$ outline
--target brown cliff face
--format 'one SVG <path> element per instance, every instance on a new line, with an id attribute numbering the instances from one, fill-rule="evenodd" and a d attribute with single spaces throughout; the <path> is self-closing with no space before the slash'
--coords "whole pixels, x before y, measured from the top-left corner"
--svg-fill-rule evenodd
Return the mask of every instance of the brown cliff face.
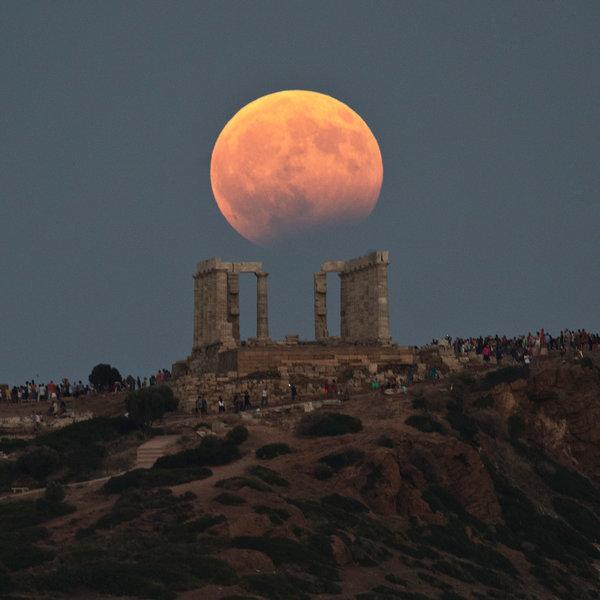
<path id="1" fill-rule="evenodd" d="M 528 434 L 535 443 L 560 457 L 571 460 L 584 473 L 596 478 L 600 477 L 600 372 L 595 368 L 569 364 L 551 364 L 537 371 L 531 376 L 522 405 L 523 411 L 528 417 Z"/>
<path id="2" fill-rule="evenodd" d="M 462 373 L 436 383 L 416 385 L 407 396 L 355 398 L 336 410 L 359 420 L 362 426 L 342 435 L 305 437 L 297 433 L 299 414 L 244 421 L 250 431 L 238 461 L 213 468 L 214 476 L 171 487 L 172 494 L 154 497 L 152 491 L 140 491 L 140 510 L 118 520 L 113 529 L 84 538 L 86 553 L 71 565 L 80 542 L 74 539 L 73 523 L 83 528 L 116 511 L 104 492 L 74 491 L 71 500 L 79 510 L 49 525 L 51 541 L 60 539 L 66 550 L 59 551 L 54 563 L 31 568 L 32 581 L 69 586 L 78 571 L 66 570 L 65 580 L 59 578 L 63 562 L 71 569 L 82 568 L 82 588 L 66 594 L 72 598 L 90 597 L 86 587 L 102 580 L 89 575 L 99 568 L 95 557 L 118 557 L 129 569 L 138 556 L 160 561 L 153 569 L 144 563 L 135 580 L 146 597 L 215 600 L 244 597 L 279 600 L 307 600 L 311 598 L 355 598 L 359 600 L 492 598 L 594 600 L 599 597 L 600 537 L 600 378 L 597 369 L 548 360 L 527 371 L 512 367 L 473 376 Z M 255 449 L 273 441 L 288 444 L 291 451 L 268 460 L 256 460 Z M 123 538 L 136 552 L 120 556 Z M 186 575 L 176 582 L 165 579 L 180 572 Z M 52 587 L 44 597 L 58 597 Z M 230 501 L 218 500 L 224 489 Z"/>

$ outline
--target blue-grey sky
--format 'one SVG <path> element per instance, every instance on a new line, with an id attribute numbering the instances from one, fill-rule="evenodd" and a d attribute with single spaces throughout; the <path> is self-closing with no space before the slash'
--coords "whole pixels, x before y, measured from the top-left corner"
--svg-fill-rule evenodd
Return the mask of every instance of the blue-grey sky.
<path id="1" fill-rule="evenodd" d="M 544 327 L 552 332 L 566 326 L 600 329 L 600 2 L 268 1 L 241 2 L 34 2 L 5 0 L 0 9 L 0 383 L 66 377 L 84 378 L 97 362 L 110 362 L 124 373 L 147 374 L 189 354 L 192 336 L 192 275 L 197 261 L 215 255 L 228 260 L 261 260 L 270 274 L 270 324 L 273 338 L 296 332 L 308 339 L 313 337 L 312 274 L 325 258 L 351 258 L 374 248 L 390 250 L 391 333 L 399 343 L 416 344 L 444 334 L 517 333 Z M 227 120 L 246 103 L 267 93 L 285 89 L 309 89 L 329 94 L 348 104 L 364 118 L 379 141 L 384 163 L 384 182 L 378 206 L 364 223 L 267 248 L 255 247 L 229 227 L 212 198 L 208 166 L 214 141 Z M 254 334 L 254 282 L 248 277 L 242 285 L 242 334 Z"/>

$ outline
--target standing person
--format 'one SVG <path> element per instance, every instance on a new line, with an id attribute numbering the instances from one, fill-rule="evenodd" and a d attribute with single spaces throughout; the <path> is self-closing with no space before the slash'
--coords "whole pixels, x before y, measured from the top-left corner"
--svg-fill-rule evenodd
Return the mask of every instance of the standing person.
<path id="1" fill-rule="evenodd" d="M 202 408 L 202 404 L 203 402 L 202 397 L 200 394 L 197 398 L 195 405 L 195 413 L 197 414 L 201 412 Z"/>
<path id="2" fill-rule="evenodd" d="M 219 413 L 224 413 L 225 411 L 225 404 L 222 397 L 220 396 L 219 395 L 218 402 L 218 409 Z"/>
<path id="3" fill-rule="evenodd" d="M 244 393 L 244 400 L 243 411 L 251 409 L 250 394 L 248 390 L 247 389 Z"/>
<path id="4" fill-rule="evenodd" d="M 291 401 L 294 402 L 296 401 L 297 397 L 297 389 L 294 383 L 293 382 L 290 386 Z"/>
<path id="5" fill-rule="evenodd" d="M 263 407 L 263 408 L 268 406 L 268 392 L 266 386 L 264 386 L 261 393 L 261 407 Z"/>
<path id="6" fill-rule="evenodd" d="M 235 393 L 233 399 L 233 404 L 234 412 L 237 413 L 240 411 L 240 401 L 239 394 Z"/>

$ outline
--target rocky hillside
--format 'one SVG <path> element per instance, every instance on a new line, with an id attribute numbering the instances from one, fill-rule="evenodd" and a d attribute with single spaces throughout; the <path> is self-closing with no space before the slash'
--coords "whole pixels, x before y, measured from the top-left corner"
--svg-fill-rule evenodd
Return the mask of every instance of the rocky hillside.
<path id="1" fill-rule="evenodd" d="M 181 425 L 182 443 L 180 452 L 160 459 L 152 469 L 135 471 L 108 481 L 103 487 L 70 489 L 65 500 L 60 495 L 1 504 L 0 589 L 3 598 L 107 598 L 113 596 L 192 599 L 262 599 L 355 598 L 365 600 L 539 598 L 592 599 L 600 598 L 600 446 L 600 366 L 587 359 L 580 363 L 542 362 L 532 368 L 512 367 L 475 374 L 462 373 L 434 384 L 418 384 L 405 396 L 361 396 L 341 405 L 311 412 L 271 412 L 260 418 L 228 417 L 224 433 L 200 438 L 188 425 Z"/>

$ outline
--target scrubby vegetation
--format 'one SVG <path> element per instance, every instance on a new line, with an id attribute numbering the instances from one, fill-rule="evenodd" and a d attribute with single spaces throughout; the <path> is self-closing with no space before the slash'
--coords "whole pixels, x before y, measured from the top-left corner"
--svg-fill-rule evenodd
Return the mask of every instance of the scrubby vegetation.
<path id="1" fill-rule="evenodd" d="M 333 472 L 337 472 L 348 466 L 359 464 L 365 458 L 365 453 L 357 448 L 349 446 L 340 451 L 323 456 L 318 461 L 330 468 Z"/>
<path id="2" fill-rule="evenodd" d="M 309 437 L 318 437 L 337 436 L 352 433 L 356 433 L 362 430 L 362 424 L 360 419 L 343 413 L 323 412 L 315 412 L 303 416 L 298 424 L 297 433 L 302 436 Z"/>
<path id="3" fill-rule="evenodd" d="M 227 441 L 236 446 L 238 446 L 245 442 L 248 438 L 249 434 L 248 430 L 245 426 L 241 425 L 237 425 L 226 434 L 226 441 Z"/>
<path id="4" fill-rule="evenodd" d="M 57 479 L 62 482 L 79 481 L 91 478 L 102 469 L 108 448 L 111 444 L 127 436 L 136 435 L 137 425 L 125 417 L 98 417 L 84 421 L 78 422 L 57 430 L 46 433 L 25 442 L 21 441 L 16 447 L 23 452 L 16 461 L 0 461 L 0 490 L 6 490 L 14 484 L 24 484 L 28 487 L 41 487 L 50 479 Z"/>
<path id="5" fill-rule="evenodd" d="M 174 469 L 158 468 L 150 469 L 136 469 L 110 479 L 104 484 L 104 490 L 109 493 L 121 493 L 126 490 L 131 489 L 150 489 L 165 486 L 174 486 L 192 481 L 204 479 L 212 476 L 212 471 L 206 467 L 191 467 Z"/>
<path id="6" fill-rule="evenodd" d="M 145 428 L 150 428 L 153 422 L 157 420 L 162 419 L 167 412 L 171 412 L 177 409 L 178 401 L 174 396 L 171 387 L 167 385 L 156 385 L 129 392 L 126 399 L 126 405 L 129 416 L 138 426 Z"/>
<path id="7" fill-rule="evenodd" d="M 249 469 L 249 473 L 254 476 L 260 479 L 266 483 L 272 486 L 283 487 L 287 488 L 290 485 L 288 481 L 275 471 L 260 465 L 255 465 Z"/>
<path id="8" fill-rule="evenodd" d="M 255 454 L 258 459 L 265 460 L 269 460 L 277 457 L 283 455 L 288 454 L 292 452 L 291 448 L 285 443 L 272 443 L 261 447 L 256 450 Z"/>
<path id="9" fill-rule="evenodd" d="M 207 436 L 201 441 L 200 445 L 195 448 L 185 450 L 175 454 L 164 456 L 158 459 L 153 468 L 173 469 L 223 465 L 238 459 L 240 455 L 238 447 L 231 440 L 219 438 L 215 436 Z"/>
<path id="10" fill-rule="evenodd" d="M 406 424 L 421 431 L 429 433 L 434 432 L 444 434 L 444 430 L 441 424 L 434 418 L 428 415 L 417 414 L 409 416 L 405 421 Z"/>

